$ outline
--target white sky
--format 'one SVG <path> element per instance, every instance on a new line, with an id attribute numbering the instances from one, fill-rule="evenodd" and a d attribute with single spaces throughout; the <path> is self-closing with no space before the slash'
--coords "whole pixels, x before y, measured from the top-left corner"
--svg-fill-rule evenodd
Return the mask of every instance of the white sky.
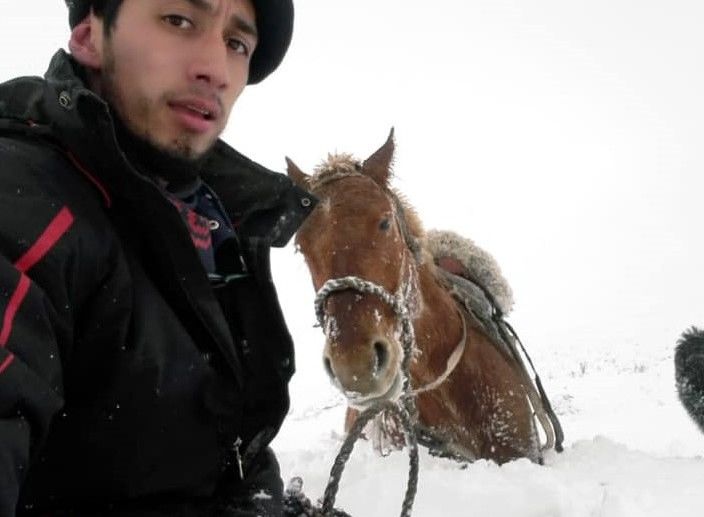
<path id="1" fill-rule="evenodd" d="M 427 226 L 451 228 L 475 240 L 497 257 L 514 289 L 518 305 L 513 320 L 529 347 L 558 347 L 565 341 L 618 343 L 629 339 L 655 345 L 673 343 L 678 332 L 689 324 L 704 324 L 704 247 L 702 243 L 704 139 L 704 55 L 704 2 L 691 0 L 425 0 L 298 0 L 295 38 L 285 64 L 267 81 L 246 91 L 235 108 L 225 139 L 244 153 L 273 169 L 283 170 L 285 154 L 309 171 L 329 150 L 349 151 L 363 158 L 382 144 L 392 124 L 397 129 L 396 185 L 416 207 Z M 53 51 L 68 40 L 67 14 L 62 0 L 0 0 L 0 81 L 21 74 L 42 74 Z"/>

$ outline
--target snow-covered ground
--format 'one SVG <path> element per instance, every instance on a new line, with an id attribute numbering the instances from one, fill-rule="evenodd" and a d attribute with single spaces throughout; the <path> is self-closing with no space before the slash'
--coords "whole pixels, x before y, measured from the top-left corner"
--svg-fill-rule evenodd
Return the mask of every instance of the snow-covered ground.
<path id="1" fill-rule="evenodd" d="M 603 333 L 618 340 L 611 342 L 588 336 L 553 345 L 526 342 L 566 433 L 565 452 L 549 454 L 543 467 L 521 459 L 501 466 L 483 460 L 467 466 L 421 453 L 419 485 L 413 513 L 418 516 L 573 517 L 652 517 L 701 516 L 704 511 L 704 437 L 691 422 L 676 397 L 672 357 L 677 331 L 668 336 L 664 322 L 654 319 L 651 326 L 662 330 L 654 332 L 644 329 L 630 333 L 608 328 Z M 303 476 L 306 495 L 312 499 L 321 498 L 343 437 L 344 400 L 328 382 L 321 365 L 322 333 L 313 327 L 312 290 L 301 256 L 288 249 L 279 253 L 278 273 L 285 278 L 282 296 L 297 343 L 299 372 L 292 385 L 292 411 L 275 443 L 284 477 Z M 337 504 L 356 517 L 394 516 L 399 514 L 408 476 L 408 457 L 405 451 L 378 458 L 368 442 L 359 441 L 342 478 Z M 301 302 L 301 298 L 311 302 L 307 309 Z"/>

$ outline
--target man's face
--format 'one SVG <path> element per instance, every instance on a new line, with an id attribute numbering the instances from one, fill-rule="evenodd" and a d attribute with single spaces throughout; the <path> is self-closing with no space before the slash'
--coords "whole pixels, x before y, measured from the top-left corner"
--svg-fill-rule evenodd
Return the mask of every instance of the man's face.
<path id="1" fill-rule="evenodd" d="M 247 83 L 250 58 L 257 43 L 255 12 L 250 0 L 124 0 L 110 34 L 104 32 L 101 20 L 94 17 L 91 21 L 101 62 L 100 91 L 130 130 L 162 150 L 184 158 L 198 158 L 209 150 L 224 129 L 233 105 Z"/>

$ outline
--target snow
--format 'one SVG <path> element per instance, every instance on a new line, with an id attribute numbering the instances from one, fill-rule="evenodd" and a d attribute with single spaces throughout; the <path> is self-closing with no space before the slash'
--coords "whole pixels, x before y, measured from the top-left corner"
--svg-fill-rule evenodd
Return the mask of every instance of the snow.
<path id="1" fill-rule="evenodd" d="M 659 343 L 624 340 L 613 346 L 591 341 L 587 347 L 579 338 L 558 348 L 538 348 L 527 345 L 567 435 L 564 453 L 549 452 L 542 467 L 522 459 L 500 466 L 484 460 L 468 465 L 431 456 L 421 447 L 419 484 L 413 516 L 450 516 L 483 515 L 499 517 L 533 516 L 578 517 L 644 517 L 699 516 L 704 510 L 704 495 L 700 489 L 704 473 L 704 437 L 689 419 L 677 399 L 674 385 L 673 338 Z M 321 354 L 324 337 L 319 329 L 313 328 L 312 293 L 303 263 L 282 251 L 274 263 L 282 274 L 298 273 L 288 281 L 281 297 L 286 311 L 288 298 L 298 299 L 298 308 L 288 307 L 299 352 L 299 372 L 292 384 L 292 410 L 273 446 L 280 459 L 284 480 L 301 475 L 306 495 L 313 500 L 323 496 L 332 464 L 343 440 L 344 400 L 323 374 Z M 359 440 L 343 475 L 336 505 L 355 516 L 399 516 L 408 477 L 408 452 L 395 452 L 385 458 L 377 455 L 369 442 Z M 309 312 L 299 303 L 302 293 L 310 299 Z"/>

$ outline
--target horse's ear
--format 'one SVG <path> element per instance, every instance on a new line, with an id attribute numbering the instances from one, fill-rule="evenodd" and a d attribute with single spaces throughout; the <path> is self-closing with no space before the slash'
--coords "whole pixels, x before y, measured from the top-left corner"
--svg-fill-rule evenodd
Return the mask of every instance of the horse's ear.
<path id="1" fill-rule="evenodd" d="M 309 190 L 309 182 L 310 176 L 303 172 L 290 158 L 286 157 L 287 169 L 287 174 L 292 181 L 298 186 L 304 189 Z"/>
<path id="2" fill-rule="evenodd" d="M 363 163 L 362 172 L 369 176 L 382 186 L 387 186 L 393 161 L 395 147 L 394 138 L 394 128 L 392 127 L 385 144 L 374 153 Z"/>

